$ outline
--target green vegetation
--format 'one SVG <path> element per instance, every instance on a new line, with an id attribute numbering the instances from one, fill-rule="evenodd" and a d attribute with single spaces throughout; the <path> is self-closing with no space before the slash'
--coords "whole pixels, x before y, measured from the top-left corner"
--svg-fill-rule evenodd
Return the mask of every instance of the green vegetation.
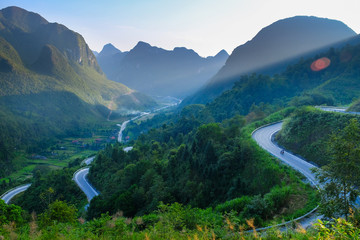
<path id="1" fill-rule="evenodd" d="M 360 112 L 360 100 L 357 100 L 351 104 L 347 109 L 348 112 Z"/>
<path id="2" fill-rule="evenodd" d="M 77 138 L 91 137 L 102 124 L 107 118 L 115 119 L 119 118 L 119 114 L 132 110 L 142 110 L 157 104 L 148 97 L 135 92 L 123 85 L 106 79 L 97 63 L 95 58 L 82 36 L 57 23 L 50 24 L 40 16 L 17 7 L 10 7 L 0 11 L 0 140 L 0 179 L 27 167 L 26 172 L 32 169 L 23 154 L 39 154 L 55 144 L 60 140 L 70 137 Z"/>
<path id="3" fill-rule="evenodd" d="M 342 219 L 336 219 L 330 222 L 324 222 L 320 221 L 310 229 L 306 230 L 300 226 L 282 232 L 277 229 L 271 229 L 265 232 L 256 232 L 253 220 L 247 221 L 245 225 L 237 223 L 230 213 L 221 217 L 215 215 L 210 211 L 187 207 L 176 203 L 171 205 L 160 205 L 156 212 L 141 217 L 129 218 L 125 218 L 119 213 L 112 216 L 105 214 L 99 218 L 86 222 L 80 217 L 76 222 L 74 212 L 74 207 L 65 203 L 66 202 L 56 201 L 47 208 L 45 212 L 37 217 L 34 213 L 30 216 L 25 216 L 19 215 L 17 223 L 1 223 L 0 228 L 0 237 L 7 239 L 126 239 L 202 239 L 206 240 L 215 239 L 317 239 L 359 239 L 360 232 L 358 219 L 355 215 L 350 216 L 349 221 Z M 23 219 L 29 219 L 29 223 L 24 223 Z M 250 231 L 245 231 L 246 228 L 255 229 Z M 10 209 L 12 206 L 3 205 Z"/>
<path id="4" fill-rule="evenodd" d="M 52 203 L 48 205 L 48 207 L 39 217 L 39 223 L 40 227 L 45 227 L 54 225 L 58 223 L 67 223 L 74 224 L 77 220 L 77 210 L 73 205 L 69 205 L 62 201 L 57 200 Z"/>
<path id="5" fill-rule="evenodd" d="M 83 121 L 81 128 L 76 122 L 72 122 L 66 129 L 60 129 L 66 125 L 60 125 L 62 114 L 53 114 L 50 121 L 44 122 L 40 124 L 36 120 L 40 120 L 40 118 L 30 118 L 19 128 L 10 124 L 6 125 L 3 121 L 0 125 L 4 126 L 3 130 L 0 134 L 6 142 L 0 143 L 0 159 L 5 161 L 0 161 L 1 170 L 0 171 L 0 193 L 12 187 L 16 181 L 19 185 L 23 181 L 28 181 L 32 176 L 37 166 L 47 166 L 54 170 L 68 166 L 70 164 L 78 158 L 82 160 L 86 157 L 93 155 L 100 149 L 104 147 L 108 142 L 116 142 L 118 131 L 118 127 L 112 122 L 105 121 L 100 119 L 92 121 L 89 119 L 83 119 L 81 112 L 78 119 Z M 34 129 L 27 125 L 31 120 L 39 127 Z M 12 186 L 4 184 L 9 182 L 9 178 L 13 182 Z M 26 133 L 20 130 L 26 127 Z"/>
<path id="6" fill-rule="evenodd" d="M 30 212 L 42 213 L 49 205 L 57 200 L 65 201 L 69 203 L 74 204 L 79 209 L 86 205 L 87 201 L 85 195 L 72 179 L 74 171 L 74 169 L 67 169 L 52 171 L 49 169 L 39 169 L 35 172 L 32 184 L 25 194 L 22 195 L 15 200 L 15 203 L 19 205 L 24 209 Z"/>
<path id="7" fill-rule="evenodd" d="M 306 59 L 301 59 L 298 63 L 288 66 L 286 70 L 280 74 L 276 74 L 272 76 L 252 74 L 239 77 L 238 81 L 233 85 L 232 89 L 224 92 L 213 101 L 207 104 L 209 110 L 216 121 L 221 121 L 237 114 L 244 115 L 248 115 L 248 118 L 257 120 L 286 106 L 321 105 L 340 105 L 349 104 L 360 96 L 360 86 L 358 81 L 360 74 L 360 45 L 352 46 L 348 45 L 340 49 L 332 49 L 322 54 Z M 330 62 L 330 66 L 320 71 L 315 71 L 311 69 L 312 63 L 321 58 L 327 58 Z"/>
<path id="8" fill-rule="evenodd" d="M 307 188 L 291 170 L 279 163 L 258 147 L 251 138 L 249 132 L 256 128 L 255 124 L 245 127 L 245 118 L 238 115 L 221 123 L 200 124 L 207 121 L 211 123 L 213 119 L 204 105 L 192 105 L 185 107 L 178 116 L 172 118 L 165 115 L 160 115 L 139 124 L 143 125 L 162 124 L 159 128 L 150 130 L 145 134 L 140 135 L 134 143 L 132 151 L 125 153 L 120 145 L 109 146 L 98 154 L 94 164 L 90 171 L 89 179 L 102 194 L 92 200 L 88 213 L 88 218 L 100 217 L 102 213 L 107 212 L 114 214 L 118 211 L 122 211 L 125 216 L 131 217 L 145 214 L 155 210 L 161 201 L 167 204 L 176 202 L 202 208 L 212 207 L 221 209 L 225 209 L 232 205 L 231 201 L 243 201 L 234 199 L 248 199 L 243 208 L 234 207 L 238 221 L 245 223 L 245 219 L 254 218 L 257 226 L 266 225 L 272 220 L 279 221 L 302 215 L 300 209 L 310 210 L 316 206 L 316 196 L 312 194 L 313 190 Z M 264 122 L 282 118 L 290 113 L 293 109 L 287 109 L 269 117 Z M 297 206 L 292 205 L 292 201 L 299 202 Z M 275 214 L 281 216 L 274 219 Z"/>
<path id="9" fill-rule="evenodd" d="M 248 234 L 243 231 L 294 219 L 313 209 L 319 201 L 315 190 L 301 180 L 302 176 L 284 165 L 264 151 L 252 140 L 250 134 L 256 127 L 291 116 L 277 138 L 279 143 L 319 165 L 330 164 L 319 174 L 333 198 L 322 195 L 323 210 L 329 217 L 347 214 L 355 197 L 354 180 L 346 177 L 357 174 L 358 145 L 340 144 L 356 138 L 349 133 L 358 133 L 358 126 L 354 123 L 332 138 L 334 153 L 325 148 L 333 128 L 343 128 L 352 116 L 320 111 L 310 107 L 295 108 L 303 105 L 324 104 L 347 104 L 360 95 L 360 86 L 355 82 L 359 77 L 360 46 L 347 46 L 339 50 L 332 49 L 320 56 L 300 61 L 279 75 L 269 76 L 255 74 L 241 77 L 234 87 L 207 105 L 189 105 L 174 113 L 162 113 L 131 124 L 124 134 L 131 136 L 132 151 L 124 152 L 123 146 L 110 139 L 115 136 L 106 120 L 118 119 L 120 113 L 152 107 L 155 103 L 143 95 L 105 78 L 82 37 L 59 24 L 50 25 L 39 16 L 14 8 L 11 15 L 0 12 L 0 164 L 1 191 L 11 187 L 15 176 L 33 176 L 31 187 L 14 201 L 23 207 L 7 206 L 0 202 L 0 238 L 43 239 L 176 239 L 259 238 L 256 232 Z M 287 233 L 270 231 L 263 237 L 270 239 L 282 238 L 317 239 L 352 237 L 359 232 L 358 214 L 355 210 L 347 220 L 336 220 L 331 223 L 320 223 L 308 233 L 301 228 Z M 88 222 L 78 216 L 86 216 L 83 212 L 77 213 L 87 202 L 84 195 L 71 179 L 84 157 L 103 147 L 90 170 L 89 180 L 102 193 L 93 199 L 87 213 Z M 320 57 L 327 57 L 332 64 L 321 71 L 312 71 L 309 66 Z M 16 40 L 19 32 L 26 35 L 26 44 Z M 43 36 L 49 36 L 48 41 L 41 40 Z M 34 33 L 33 26 L 40 28 Z M 33 17 L 32 24 L 27 21 Z M 40 38 L 37 31 L 44 35 Z"/>
<path id="10" fill-rule="evenodd" d="M 327 218 L 345 216 L 346 220 L 351 211 L 358 211 L 355 202 L 360 194 L 358 190 L 360 170 L 359 168 L 360 164 L 360 125 L 354 117 L 345 128 L 331 135 L 328 141 L 330 162 L 320 170 L 317 171 L 317 176 L 322 185 L 321 192 L 322 199 L 321 206 L 321 211 Z"/>
<path id="11" fill-rule="evenodd" d="M 328 151 L 327 146 L 331 134 L 339 129 L 344 128 L 351 118 L 355 118 L 360 120 L 360 116 L 356 115 L 336 113 L 323 111 L 310 107 L 302 107 L 304 108 L 297 109 L 289 119 L 285 121 L 282 129 L 276 137 L 278 143 L 293 152 L 318 165 L 319 167 L 327 164 L 331 158 Z"/>
<path id="12" fill-rule="evenodd" d="M 0 226 L 13 222 L 17 224 L 20 224 L 24 222 L 23 217 L 23 211 L 21 208 L 21 207 L 11 204 L 12 205 L 7 205 L 1 198 L 0 200 Z"/>
<path id="13" fill-rule="evenodd" d="M 360 139 L 359 135 L 360 129 L 358 115 L 347 114 L 321 111 L 313 108 L 308 107 L 297 110 L 285 123 L 282 130 L 277 136 L 278 142 L 287 148 L 322 166 L 321 168 L 316 170 L 317 177 L 322 186 L 320 190 L 321 199 L 320 212 L 328 218 L 345 216 L 347 219 L 349 214 L 353 213 L 358 214 L 358 210 L 355 202 L 359 194 L 358 190 L 360 170 L 359 169 L 359 162 L 360 156 L 359 145 Z"/>

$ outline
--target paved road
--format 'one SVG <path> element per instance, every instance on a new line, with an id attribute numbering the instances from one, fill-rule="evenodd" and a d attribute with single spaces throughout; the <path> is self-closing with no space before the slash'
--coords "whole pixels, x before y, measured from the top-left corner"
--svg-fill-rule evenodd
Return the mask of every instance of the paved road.
<path id="1" fill-rule="evenodd" d="M 93 156 L 88 158 L 84 160 L 83 160 L 81 164 L 90 165 L 92 163 L 96 156 Z"/>
<path id="2" fill-rule="evenodd" d="M 262 127 L 253 132 L 252 137 L 260 146 L 271 154 L 279 159 L 291 167 L 300 172 L 315 186 L 318 186 L 318 182 L 315 177 L 311 170 L 313 168 L 317 167 L 296 156 L 286 151 L 282 154 L 280 153 L 282 149 L 276 145 L 273 141 L 274 135 L 279 131 L 280 131 L 283 123 L 279 122 L 274 124 Z M 302 227 L 306 228 L 314 223 L 323 216 L 314 213 L 305 218 L 298 221 L 302 226 Z M 287 228 L 281 228 L 283 230 Z"/>
<path id="3" fill-rule="evenodd" d="M 13 189 L 9 191 L 2 196 L 1 195 L 1 199 L 3 199 L 7 205 L 8 203 L 9 205 L 10 200 L 16 195 L 27 190 L 31 185 L 32 184 L 25 184 L 27 185 L 20 186 Z"/>
<path id="4" fill-rule="evenodd" d="M 121 143 L 122 141 L 123 136 L 123 132 L 126 128 L 128 123 L 135 120 L 140 118 L 146 115 L 148 115 L 152 113 L 158 112 L 165 109 L 178 105 L 183 101 L 179 99 L 176 99 L 179 101 L 176 103 L 168 104 L 168 105 L 155 109 L 149 112 L 142 112 L 137 116 L 134 117 L 129 120 L 125 121 L 121 124 L 118 124 L 116 125 L 120 127 L 120 130 L 118 134 L 118 142 Z"/>
<path id="5" fill-rule="evenodd" d="M 127 147 L 126 146 L 123 150 L 126 152 L 128 152 L 132 150 L 134 148 L 131 146 Z"/>
<path id="6" fill-rule="evenodd" d="M 252 136 L 255 141 L 264 149 L 282 161 L 301 173 L 308 178 L 308 179 L 313 185 L 317 186 L 318 184 L 314 174 L 312 173 L 311 168 L 317 168 L 313 165 L 300 158 L 285 151 L 283 155 L 280 153 L 282 149 L 275 144 L 272 140 L 273 136 L 280 130 L 282 126 L 282 122 L 267 126 L 263 127 L 255 131 Z"/>
<path id="7" fill-rule="evenodd" d="M 31 185 L 32 184 L 26 184 L 12 189 L 2 196 L 1 197 L 5 202 L 7 205 L 11 200 L 11 199 L 17 195 L 18 194 L 27 190 Z M 85 192 L 75 179 L 75 175 L 74 178 L 74 180 L 85 193 L 88 198 L 91 197 L 89 201 L 94 197 L 91 194 L 89 195 L 87 193 L 95 192 L 97 196 L 99 194 L 94 190 L 88 182 L 88 184 L 92 189 L 89 189 L 89 187 L 85 187 L 86 186 L 85 184 L 81 184 L 86 188 L 86 192 Z M 85 163 L 87 165 L 91 164 L 91 163 L 95 158 L 95 156 L 94 156 L 84 160 L 83 163 Z M 84 176 L 80 175 L 85 173 L 83 172 L 77 177 L 82 177 Z M 79 182 L 82 183 L 82 180 L 79 179 Z M 87 172 L 86 175 L 88 172 L 87 170 Z"/>
<path id="8" fill-rule="evenodd" d="M 89 167 L 87 167 L 76 172 L 73 179 L 80 188 L 85 194 L 86 195 L 89 202 L 90 202 L 92 198 L 99 195 L 99 194 L 91 185 L 87 180 L 86 177 L 88 175 L 89 171 Z"/>
<path id="9" fill-rule="evenodd" d="M 346 110 L 348 108 L 342 107 L 336 107 L 320 106 L 316 106 L 316 108 L 318 108 L 324 111 L 336 112 L 347 113 Z"/>
<path id="10" fill-rule="evenodd" d="M 128 121 L 124 121 L 121 125 L 119 124 L 116 125 L 120 127 L 120 130 L 118 136 L 118 142 L 121 143 L 122 141 L 123 136 L 123 132 L 125 129 L 127 125 L 130 121 L 131 120 L 126 120 Z"/>

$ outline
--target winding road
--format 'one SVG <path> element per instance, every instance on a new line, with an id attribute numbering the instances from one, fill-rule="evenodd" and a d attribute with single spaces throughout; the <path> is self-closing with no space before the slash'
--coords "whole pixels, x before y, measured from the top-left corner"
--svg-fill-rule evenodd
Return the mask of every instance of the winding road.
<path id="1" fill-rule="evenodd" d="M 87 180 L 86 177 L 88 175 L 90 167 L 86 167 L 77 171 L 74 175 L 73 179 L 79 187 L 85 194 L 87 197 L 89 203 L 94 197 L 99 195 L 99 194 L 91 185 Z"/>
<path id="2" fill-rule="evenodd" d="M 281 153 L 282 148 L 281 148 L 274 143 L 274 137 L 277 132 L 281 130 L 283 122 L 280 122 L 271 124 L 258 128 L 252 133 L 252 137 L 258 144 L 262 148 L 291 167 L 303 174 L 313 186 L 319 187 L 314 173 L 310 170 L 317 167 L 312 164 L 288 152 Z M 74 173 L 73 179 L 85 194 L 89 202 L 90 202 L 93 197 L 100 195 L 91 185 L 86 178 L 89 172 L 90 167 L 85 167 Z M 8 204 L 13 197 L 18 194 L 27 190 L 31 184 L 27 184 L 13 189 L 2 195 L 1 198 Z M 295 219 L 305 228 L 313 223 L 322 216 L 313 213 L 316 209 L 313 210 L 313 211 L 305 216 Z M 122 138 L 122 132 L 125 130 L 126 126 L 129 122 L 149 113 L 142 113 L 141 115 L 130 120 L 124 122 L 120 125 L 120 129 L 118 137 L 118 141 L 121 142 Z M 325 111 L 341 112 L 345 113 L 344 108 L 318 107 Z M 90 165 L 95 158 L 95 156 L 85 159 L 82 163 Z M 293 221 L 290 221 L 286 223 L 278 225 L 276 226 L 283 227 Z M 123 151 L 128 151 L 132 150 L 132 147 L 126 147 Z M 275 226 L 271 226 L 262 229 L 267 229 Z"/>
<path id="3" fill-rule="evenodd" d="M 80 188 L 86 195 L 89 202 L 91 201 L 91 199 L 99 194 L 91 185 L 86 178 L 89 172 L 89 167 L 86 167 L 79 170 L 74 173 L 73 179 Z M 18 194 L 27 190 L 32 184 L 25 184 L 27 185 L 22 185 L 12 189 L 0 196 L 0 199 L 4 200 L 7 205 L 11 200 L 14 197 Z M 137 119 L 143 116 L 150 114 L 152 112 L 142 112 L 137 116 L 118 125 L 120 129 L 118 136 L 118 142 L 122 142 L 122 138 L 123 138 L 122 134 L 126 127 L 129 122 Z M 172 104 L 153 110 L 153 112 L 157 112 L 172 106 L 178 105 L 181 101 L 179 99 L 178 103 Z M 95 158 L 95 155 L 84 160 L 81 164 L 90 165 Z M 125 152 L 131 151 L 133 147 L 125 147 L 124 150 Z"/>
<path id="4" fill-rule="evenodd" d="M 31 185 L 32 184 L 28 184 L 20 186 L 19 186 L 15 188 L 14 188 L 9 191 L 5 193 L 1 196 L 1 199 L 5 201 L 6 204 L 9 204 L 10 200 L 18 194 L 27 190 Z"/>
<path id="5" fill-rule="evenodd" d="M 253 132 L 252 137 L 258 144 L 260 146 L 271 154 L 279 159 L 296 170 L 302 173 L 315 187 L 318 183 L 313 172 L 310 170 L 317 167 L 312 164 L 286 151 L 282 154 L 280 153 L 282 149 L 273 142 L 274 135 L 281 130 L 283 122 L 279 122 L 274 124 L 273 124 L 262 127 L 258 129 Z"/>
<path id="6" fill-rule="evenodd" d="M 304 175 L 308 179 L 310 183 L 316 187 L 318 187 L 318 182 L 316 178 L 314 173 L 310 170 L 317 167 L 308 162 L 288 152 L 281 153 L 283 149 L 278 146 L 274 143 L 274 138 L 276 133 L 282 129 L 283 122 L 279 122 L 272 124 L 266 125 L 257 129 L 252 133 L 252 137 L 258 144 L 261 147 L 272 155 L 279 159 L 283 162 Z M 292 221 L 277 225 L 263 228 L 256 230 L 263 230 L 268 229 L 274 227 L 280 227 L 281 230 L 286 230 L 286 225 L 290 224 L 294 221 L 301 223 L 302 227 L 306 228 L 316 222 L 317 220 L 322 218 L 322 216 L 316 213 L 316 208 L 310 212 Z"/>

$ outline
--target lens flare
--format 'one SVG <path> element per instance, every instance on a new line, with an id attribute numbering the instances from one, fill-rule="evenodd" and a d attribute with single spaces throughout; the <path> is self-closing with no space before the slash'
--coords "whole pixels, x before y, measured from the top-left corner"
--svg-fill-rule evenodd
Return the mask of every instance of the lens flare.
<path id="1" fill-rule="evenodd" d="M 311 69 L 314 71 L 320 71 L 326 68 L 330 65 L 331 62 L 330 59 L 329 59 L 325 57 L 318 59 L 311 64 Z"/>

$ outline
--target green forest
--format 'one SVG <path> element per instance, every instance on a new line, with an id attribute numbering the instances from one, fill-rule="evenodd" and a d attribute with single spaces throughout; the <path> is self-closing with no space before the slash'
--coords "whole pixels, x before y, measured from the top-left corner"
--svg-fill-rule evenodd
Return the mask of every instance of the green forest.
<path id="1" fill-rule="evenodd" d="M 341 113 L 326 112 L 311 106 L 318 105 L 351 105 L 348 111 L 359 111 L 360 45 L 332 48 L 320 55 L 304 59 L 273 76 L 254 74 L 239 76 L 233 87 L 208 104 L 193 104 L 151 114 L 129 123 L 123 134 L 131 139 L 121 144 L 116 141 L 117 124 L 137 115 L 128 109 L 152 109 L 157 103 L 141 93 L 133 92 L 122 85 L 108 81 L 95 62 L 79 63 L 67 59 L 63 45 L 49 44 L 39 51 L 40 55 L 31 65 L 23 60 L 32 55 L 20 47 L 13 47 L 9 42 L 16 35 L 16 31 L 0 37 L 0 77 L 8 80 L 0 90 L 0 178 L 4 179 L 0 184 L 0 191 L 4 192 L 18 184 L 31 183 L 31 188 L 14 198 L 9 206 L 0 199 L 0 239 L 360 239 L 360 215 L 354 203 L 359 194 L 357 187 L 360 182 L 360 145 L 360 135 L 360 116 Z M 258 127 L 283 120 L 284 126 L 275 139 L 279 145 L 322 168 L 315 170 L 323 188 L 317 189 L 309 184 L 306 178 L 258 146 L 250 134 Z M 82 167 L 81 161 L 98 151 L 87 178 L 101 194 L 88 203 L 85 195 L 72 179 L 75 172 Z M 292 221 L 287 232 L 277 227 L 260 233 L 256 229 L 286 222 L 302 216 L 315 208 L 327 218 L 306 229 Z M 44 152 L 50 156 L 61 155 L 59 167 L 43 162 L 28 171 L 32 174 L 16 183 L 7 177 L 22 170 L 30 158 L 33 165 L 39 163 L 30 157 Z M 332 63 L 320 72 L 309 68 L 319 58 L 326 58 Z M 101 143 L 89 151 L 80 148 L 90 144 L 76 145 L 85 138 Z M 76 36 L 77 47 L 90 51 L 81 37 Z M 11 89 L 11 80 L 22 84 L 23 88 Z M 102 91 L 88 91 L 90 84 Z M 125 152 L 124 147 L 133 146 L 131 151 Z M 77 150 L 69 157 L 70 148 Z M 59 32 L 65 29 L 55 24 Z"/>
<path id="2" fill-rule="evenodd" d="M 142 135 L 135 141 L 134 149 L 126 154 L 119 145 L 109 146 L 98 154 L 94 164 L 90 171 L 89 179 L 102 194 L 92 200 L 88 213 L 88 219 L 101 216 L 103 212 L 115 213 L 121 210 L 125 216 L 131 217 L 148 213 L 157 209 L 160 202 L 167 204 L 177 202 L 195 207 L 205 208 L 210 207 L 216 208 L 226 202 L 237 198 L 244 203 L 244 207 L 238 209 L 239 219 L 255 218 L 258 226 L 263 225 L 263 221 L 270 220 L 281 211 L 285 215 L 293 217 L 297 209 L 290 209 L 289 204 L 290 199 L 303 196 L 297 195 L 298 189 L 309 189 L 309 195 L 305 198 L 315 198 L 311 194 L 311 188 L 303 184 L 295 173 L 264 153 L 252 140 L 245 125 L 245 117 L 237 116 L 221 123 L 212 123 L 196 126 L 197 119 L 193 115 L 188 118 L 184 116 L 177 122 L 164 125 L 160 128 L 149 131 L 146 135 Z M 251 209 L 261 201 L 264 209 Z M 309 203 L 305 201 L 302 208 Z"/>
<path id="3" fill-rule="evenodd" d="M 355 118 L 360 122 L 360 116 L 358 115 L 328 112 L 311 107 L 302 107 L 304 108 L 297 109 L 291 117 L 285 121 L 284 125 L 281 131 L 277 134 L 276 139 L 280 145 L 284 146 L 287 149 L 303 157 L 309 161 L 316 164 L 318 166 L 323 166 L 329 163 L 329 153 L 328 144 L 331 134 L 335 133 L 340 129 L 344 128 L 348 124 L 351 119 Z"/>

